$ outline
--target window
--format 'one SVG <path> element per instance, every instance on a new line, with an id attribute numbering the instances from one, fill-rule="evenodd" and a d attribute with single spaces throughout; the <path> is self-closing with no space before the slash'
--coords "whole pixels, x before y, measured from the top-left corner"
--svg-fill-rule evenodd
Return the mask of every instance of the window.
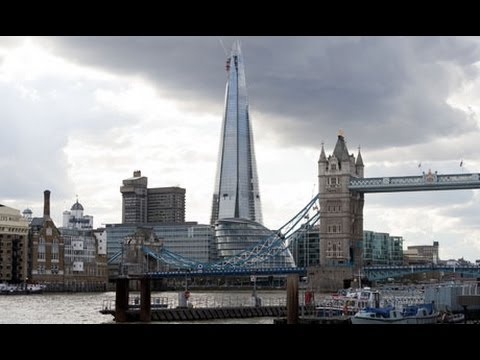
<path id="1" fill-rule="evenodd" d="M 58 240 L 56 239 L 55 238 L 52 242 L 52 260 L 57 260 L 59 259 L 58 246 Z"/>
<path id="2" fill-rule="evenodd" d="M 339 240 L 335 241 L 328 241 L 327 243 L 326 256 L 328 258 L 342 258 L 342 252 L 343 254 L 342 247 L 342 242 Z"/>
<path id="3" fill-rule="evenodd" d="M 339 224 L 330 224 L 332 225 L 327 225 L 327 233 L 340 233 L 341 231 L 341 225 Z"/>
<path id="4" fill-rule="evenodd" d="M 38 260 L 45 260 L 45 241 L 43 237 L 41 237 L 39 238 L 38 251 L 37 256 Z"/>
<path id="5" fill-rule="evenodd" d="M 59 270 L 57 269 L 59 269 L 57 264 L 52 264 L 51 267 L 51 273 L 54 274 L 58 274 Z"/>

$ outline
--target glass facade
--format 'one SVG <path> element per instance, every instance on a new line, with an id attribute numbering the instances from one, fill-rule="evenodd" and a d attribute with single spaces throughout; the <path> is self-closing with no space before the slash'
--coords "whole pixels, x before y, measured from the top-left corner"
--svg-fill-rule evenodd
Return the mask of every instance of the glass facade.
<path id="1" fill-rule="evenodd" d="M 316 227 L 312 229 L 304 232 L 297 239 L 297 240 L 291 243 L 290 247 L 297 267 L 303 267 L 320 266 L 320 234 L 319 229 L 320 228 Z"/>
<path id="2" fill-rule="evenodd" d="M 216 220 L 226 218 L 241 218 L 263 223 L 257 171 L 255 157 L 252 132 L 249 113 L 244 64 L 239 42 L 235 42 L 232 48 L 231 56 L 227 61 L 228 80 L 226 85 L 225 110 L 223 119 L 212 208 L 211 225 L 215 224 Z"/>
<path id="3" fill-rule="evenodd" d="M 121 245 L 124 238 L 131 236 L 141 227 L 146 228 L 152 228 L 155 234 L 161 241 L 166 249 L 187 258 L 197 261 L 206 263 L 215 261 L 216 257 L 215 245 L 213 239 L 213 228 L 209 225 L 200 225 L 195 222 L 189 222 L 181 224 L 150 224 L 147 226 L 144 224 L 106 224 L 107 251 L 107 257 L 110 259 L 121 250 Z M 113 261 L 110 270 L 118 270 L 119 259 Z"/>
<path id="4" fill-rule="evenodd" d="M 243 251 L 264 241 L 275 232 L 256 222 L 244 219 L 234 218 L 228 219 L 221 219 L 216 222 L 215 231 L 215 236 L 219 260 L 237 255 Z M 294 262 L 290 250 L 287 250 L 279 254 L 271 257 L 259 263 L 258 268 L 287 267 L 294 267 Z"/>
<path id="5" fill-rule="evenodd" d="M 387 233 L 381 233 L 370 231 L 363 231 L 363 263 L 365 266 L 374 265 L 403 265 L 403 238 L 398 236 L 391 236 Z"/>

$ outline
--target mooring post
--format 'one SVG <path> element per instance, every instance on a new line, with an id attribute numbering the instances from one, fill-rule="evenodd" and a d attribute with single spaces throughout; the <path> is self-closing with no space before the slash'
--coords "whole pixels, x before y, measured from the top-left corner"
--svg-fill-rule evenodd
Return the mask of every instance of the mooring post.
<path id="1" fill-rule="evenodd" d="M 298 274 L 289 274 L 287 277 L 287 324 L 298 324 L 298 286 L 299 278 Z"/>
<path id="2" fill-rule="evenodd" d="M 142 277 L 140 281 L 140 322 L 151 322 L 151 293 L 150 278 L 146 277 Z"/>
<path id="3" fill-rule="evenodd" d="M 129 279 L 125 277 L 126 278 L 116 278 L 116 286 L 115 309 L 115 322 L 127 322 L 127 316 L 129 293 Z"/>

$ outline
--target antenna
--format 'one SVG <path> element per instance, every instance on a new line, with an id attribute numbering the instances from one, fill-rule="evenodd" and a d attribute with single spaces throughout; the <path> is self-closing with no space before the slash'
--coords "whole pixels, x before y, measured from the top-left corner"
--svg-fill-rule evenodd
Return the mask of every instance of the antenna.
<path id="1" fill-rule="evenodd" d="M 227 56 L 228 58 L 228 53 L 224 45 L 221 37 L 219 37 L 219 41 L 224 51 L 226 57 Z"/>

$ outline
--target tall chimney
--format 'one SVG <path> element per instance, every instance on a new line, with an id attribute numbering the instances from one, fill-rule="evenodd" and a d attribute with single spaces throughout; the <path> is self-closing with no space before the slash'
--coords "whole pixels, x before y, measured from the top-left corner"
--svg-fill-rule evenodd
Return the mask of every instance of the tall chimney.
<path id="1" fill-rule="evenodd" d="M 49 218 L 50 216 L 50 192 L 49 190 L 45 190 L 44 193 L 44 218 Z"/>

